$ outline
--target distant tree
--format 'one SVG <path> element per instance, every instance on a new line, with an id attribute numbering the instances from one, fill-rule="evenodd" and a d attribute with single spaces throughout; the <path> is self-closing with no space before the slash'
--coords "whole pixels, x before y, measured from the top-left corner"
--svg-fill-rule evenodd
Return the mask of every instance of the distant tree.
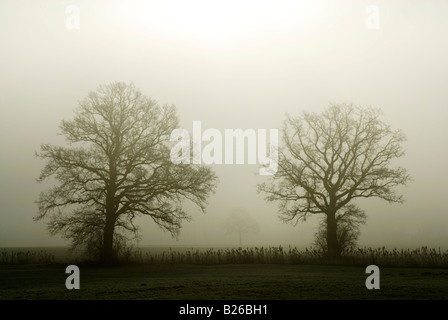
<path id="1" fill-rule="evenodd" d="M 229 215 L 226 221 L 226 234 L 237 234 L 239 238 L 239 247 L 242 247 L 242 238 L 243 234 L 256 233 L 259 231 L 259 226 L 256 220 L 251 217 L 246 211 L 242 210 L 237 210 L 230 214 Z"/>
<path id="2" fill-rule="evenodd" d="M 41 193 L 37 202 L 39 211 L 34 220 L 49 219 L 48 226 L 51 234 L 61 233 L 64 237 L 71 240 L 74 247 L 96 248 L 104 262 L 112 262 L 116 257 L 116 249 L 123 244 L 123 233 L 138 234 L 138 228 L 135 224 L 135 218 L 139 216 L 148 216 L 160 227 L 174 236 L 178 235 L 183 220 L 188 220 L 189 216 L 183 209 L 183 201 L 188 199 L 204 211 L 207 197 L 214 191 L 217 179 L 211 168 L 197 165 L 175 165 L 170 160 L 170 134 L 178 125 L 175 107 L 166 105 L 160 106 L 152 99 L 143 95 L 133 84 L 114 82 L 89 93 L 87 97 L 81 102 L 73 120 L 63 121 L 60 126 L 61 133 L 70 145 L 66 147 L 43 144 L 37 156 L 47 161 L 37 181 L 43 181 L 53 176 L 59 183 L 53 188 Z"/>
<path id="3" fill-rule="evenodd" d="M 279 153 L 279 163 L 277 173 L 271 177 L 271 181 L 259 185 L 258 190 L 266 195 L 267 201 L 279 201 L 281 218 L 285 221 L 292 222 L 305 221 L 309 215 L 321 214 L 325 216 L 327 257 L 334 258 L 339 257 L 341 248 L 338 237 L 338 222 L 344 225 L 348 221 L 338 219 L 339 212 L 359 212 L 355 206 L 347 207 L 354 199 L 375 197 L 391 202 L 403 203 L 403 198 L 394 191 L 394 187 L 405 184 L 411 179 L 404 168 L 398 167 L 392 168 L 392 161 L 404 155 L 401 144 L 406 138 L 399 130 L 394 131 L 380 120 L 380 111 L 372 108 L 361 108 L 345 104 L 334 104 L 320 114 L 304 112 L 300 117 L 294 118 L 288 115 L 283 125 L 282 132 L 284 145 Z M 350 228 L 350 223 L 339 229 Z"/>

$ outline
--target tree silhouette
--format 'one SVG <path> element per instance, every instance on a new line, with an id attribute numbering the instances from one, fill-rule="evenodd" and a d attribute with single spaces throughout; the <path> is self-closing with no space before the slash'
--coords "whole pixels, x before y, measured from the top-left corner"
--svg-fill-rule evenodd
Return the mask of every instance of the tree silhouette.
<path id="1" fill-rule="evenodd" d="M 254 233 L 259 232 L 259 226 L 256 220 L 254 220 L 245 210 L 239 209 L 231 213 L 228 217 L 225 224 L 226 230 L 226 234 L 234 234 L 234 233 L 238 234 L 239 240 L 239 247 L 242 247 L 242 238 L 243 234 Z"/>
<path id="2" fill-rule="evenodd" d="M 266 195 L 267 201 L 279 201 L 280 216 L 284 221 L 293 222 L 304 221 L 310 214 L 325 214 L 327 253 L 330 258 L 337 258 L 341 253 L 337 233 L 338 213 L 347 209 L 347 205 L 352 204 L 348 211 L 359 210 L 350 202 L 359 198 L 376 197 L 391 202 L 403 203 L 403 198 L 395 193 L 394 187 L 406 184 L 410 178 L 405 169 L 399 167 L 391 168 L 391 161 L 404 155 L 401 145 L 406 138 L 399 130 L 395 131 L 380 120 L 380 111 L 372 108 L 362 108 L 344 104 L 334 104 L 320 114 L 304 112 L 301 116 L 294 118 L 288 115 L 282 128 L 283 146 L 279 153 L 279 165 L 278 170 L 268 183 L 259 184 L 258 190 Z M 345 220 L 339 220 L 340 224 Z"/>
<path id="3" fill-rule="evenodd" d="M 45 192 L 41 193 L 37 202 L 39 211 L 34 220 L 49 218 L 48 226 L 51 234 L 61 233 L 64 237 L 71 240 L 73 247 L 80 247 L 98 248 L 102 260 L 109 263 L 116 258 L 115 250 L 126 233 L 137 234 L 139 228 L 135 224 L 135 218 L 139 216 L 148 216 L 161 228 L 171 233 L 174 237 L 178 235 L 183 220 L 188 220 L 189 216 L 182 207 L 183 201 L 188 199 L 204 211 L 208 195 L 213 192 L 217 181 L 215 174 L 207 167 L 195 165 L 175 165 L 170 160 L 170 134 L 178 125 L 175 107 L 166 105 L 160 106 L 152 99 L 143 95 L 133 84 L 114 82 L 89 93 L 87 97 L 81 102 L 73 120 L 63 121 L 60 126 L 61 133 L 70 145 L 66 147 L 43 144 L 37 156 L 47 161 L 37 181 L 43 181 L 53 176 L 58 182 L 56 186 Z"/>

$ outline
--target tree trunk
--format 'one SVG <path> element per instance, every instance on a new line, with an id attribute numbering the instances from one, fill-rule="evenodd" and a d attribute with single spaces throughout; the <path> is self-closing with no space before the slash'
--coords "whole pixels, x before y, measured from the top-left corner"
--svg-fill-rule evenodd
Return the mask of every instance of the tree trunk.
<path id="1" fill-rule="evenodd" d="M 103 254 L 102 259 L 104 263 L 109 264 L 113 262 L 115 258 L 114 256 L 113 247 L 113 239 L 114 233 L 115 219 L 114 219 L 109 215 L 107 216 L 106 217 L 106 223 L 103 236 Z"/>
<path id="2" fill-rule="evenodd" d="M 337 228 L 336 220 L 334 212 L 331 212 L 327 213 L 327 254 L 330 259 L 334 259 L 338 257 L 339 257 L 340 253 L 338 249 Z"/>
<path id="3" fill-rule="evenodd" d="M 109 174 L 110 178 L 106 196 L 106 218 L 104 231 L 103 238 L 103 252 L 102 259 L 105 264 L 111 264 L 115 259 L 113 248 L 113 244 L 115 221 L 116 220 L 115 213 L 115 204 L 116 182 L 116 176 L 117 178 L 115 162 L 115 156 L 111 156 L 109 162 Z"/>

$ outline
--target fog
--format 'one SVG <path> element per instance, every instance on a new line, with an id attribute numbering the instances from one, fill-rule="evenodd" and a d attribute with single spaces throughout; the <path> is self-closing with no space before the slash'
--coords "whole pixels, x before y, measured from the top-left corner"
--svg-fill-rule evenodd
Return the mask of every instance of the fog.
<path id="1" fill-rule="evenodd" d="M 32 217 L 38 212 L 35 202 L 40 192 L 52 185 L 35 182 L 44 163 L 33 156 L 42 143 L 65 144 L 58 127 L 63 119 L 71 119 L 79 101 L 100 85 L 115 81 L 133 82 L 142 92 L 160 102 L 176 105 L 182 129 L 191 130 L 194 120 L 201 121 L 203 128 L 230 129 L 243 128 L 266 129 L 279 128 L 287 113 L 297 117 L 302 111 L 322 111 L 332 102 L 344 102 L 383 109 L 383 121 L 404 132 L 408 140 L 404 145 L 407 154 L 395 162 L 408 170 L 414 181 L 399 189 L 406 199 L 405 204 L 391 204 L 370 198 L 356 203 L 367 212 L 367 223 L 361 230 L 359 245 L 395 247 L 445 247 L 448 242 L 448 220 L 446 201 L 448 130 L 445 122 L 448 117 L 448 3 L 444 1 L 388 1 L 384 0 L 310 1 L 63 1 L 14 1 L 0 2 L 0 151 L 0 247 L 68 245 L 67 241 L 58 236 L 49 236 L 44 221 L 34 222 Z M 212 165 L 220 180 L 216 192 L 211 198 L 204 214 L 191 205 L 192 221 L 184 223 L 178 240 L 163 231 L 148 217 L 139 219 L 141 238 L 138 245 L 200 246 L 213 247 L 238 245 L 238 235 L 226 233 L 225 223 L 231 213 L 241 208 L 259 224 L 259 232 L 243 235 L 243 245 L 288 245 L 304 247 L 312 243 L 318 220 L 313 218 L 296 226 L 279 221 L 277 204 L 268 202 L 257 191 L 257 184 L 268 179 L 258 174 L 259 165 Z M 374 4 L 377 16 L 366 9 Z"/>

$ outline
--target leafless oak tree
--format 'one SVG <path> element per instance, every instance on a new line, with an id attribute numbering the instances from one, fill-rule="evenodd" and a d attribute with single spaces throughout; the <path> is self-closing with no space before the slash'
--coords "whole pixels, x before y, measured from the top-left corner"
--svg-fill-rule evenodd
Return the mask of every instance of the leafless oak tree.
<path id="1" fill-rule="evenodd" d="M 313 214 L 324 214 L 326 219 L 326 238 L 329 257 L 334 258 L 340 255 L 337 233 L 338 217 L 354 199 L 376 197 L 391 202 L 402 202 L 403 198 L 395 192 L 394 187 L 406 184 L 410 179 L 405 169 L 400 167 L 392 168 L 392 161 L 404 155 L 402 144 L 405 140 L 404 134 L 398 130 L 392 130 L 390 126 L 380 120 L 381 111 L 370 108 L 362 108 L 344 104 L 333 104 L 321 114 L 304 112 L 301 116 L 295 118 L 288 115 L 282 129 L 283 146 L 279 153 L 279 167 L 277 172 L 269 183 L 263 183 L 258 186 L 258 190 L 266 195 L 267 201 L 279 201 L 280 217 L 285 221 L 298 223 Z"/>
<path id="2" fill-rule="evenodd" d="M 181 222 L 190 218 L 182 206 L 184 200 L 190 200 L 204 212 L 207 198 L 214 191 L 217 179 L 213 171 L 208 167 L 196 165 L 175 165 L 170 160 L 170 134 L 178 125 L 175 107 L 166 105 L 160 106 L 152 99 L 143 95 L 133 84 L 114 82 L 89 93 L 81 103 L 72 121 L 62 121 L 60 128 L 68 143 L 68 147 L 56 146 L 44 144 L 37 156 L 47 161 L 37 181 L 43 181 L 51 177 L 55 178 L 58 184 L 49 190 L 41 193 L 37 202 L 39 210 L 34 220 L 48 218 L 49 231 L 53 234 L 59 233 L 72 241 L 74 247 L 94 244 L 100 247 L 100 258 L 108 263 L 115 259 L 114 242 L 121 232 L 129 231 L 135 235 L 139 228 L 134 224 L 136 216 L 148 216 L 161 228 L 170 232 L 173 236 L 177 236 L 181 227 Z"/>

